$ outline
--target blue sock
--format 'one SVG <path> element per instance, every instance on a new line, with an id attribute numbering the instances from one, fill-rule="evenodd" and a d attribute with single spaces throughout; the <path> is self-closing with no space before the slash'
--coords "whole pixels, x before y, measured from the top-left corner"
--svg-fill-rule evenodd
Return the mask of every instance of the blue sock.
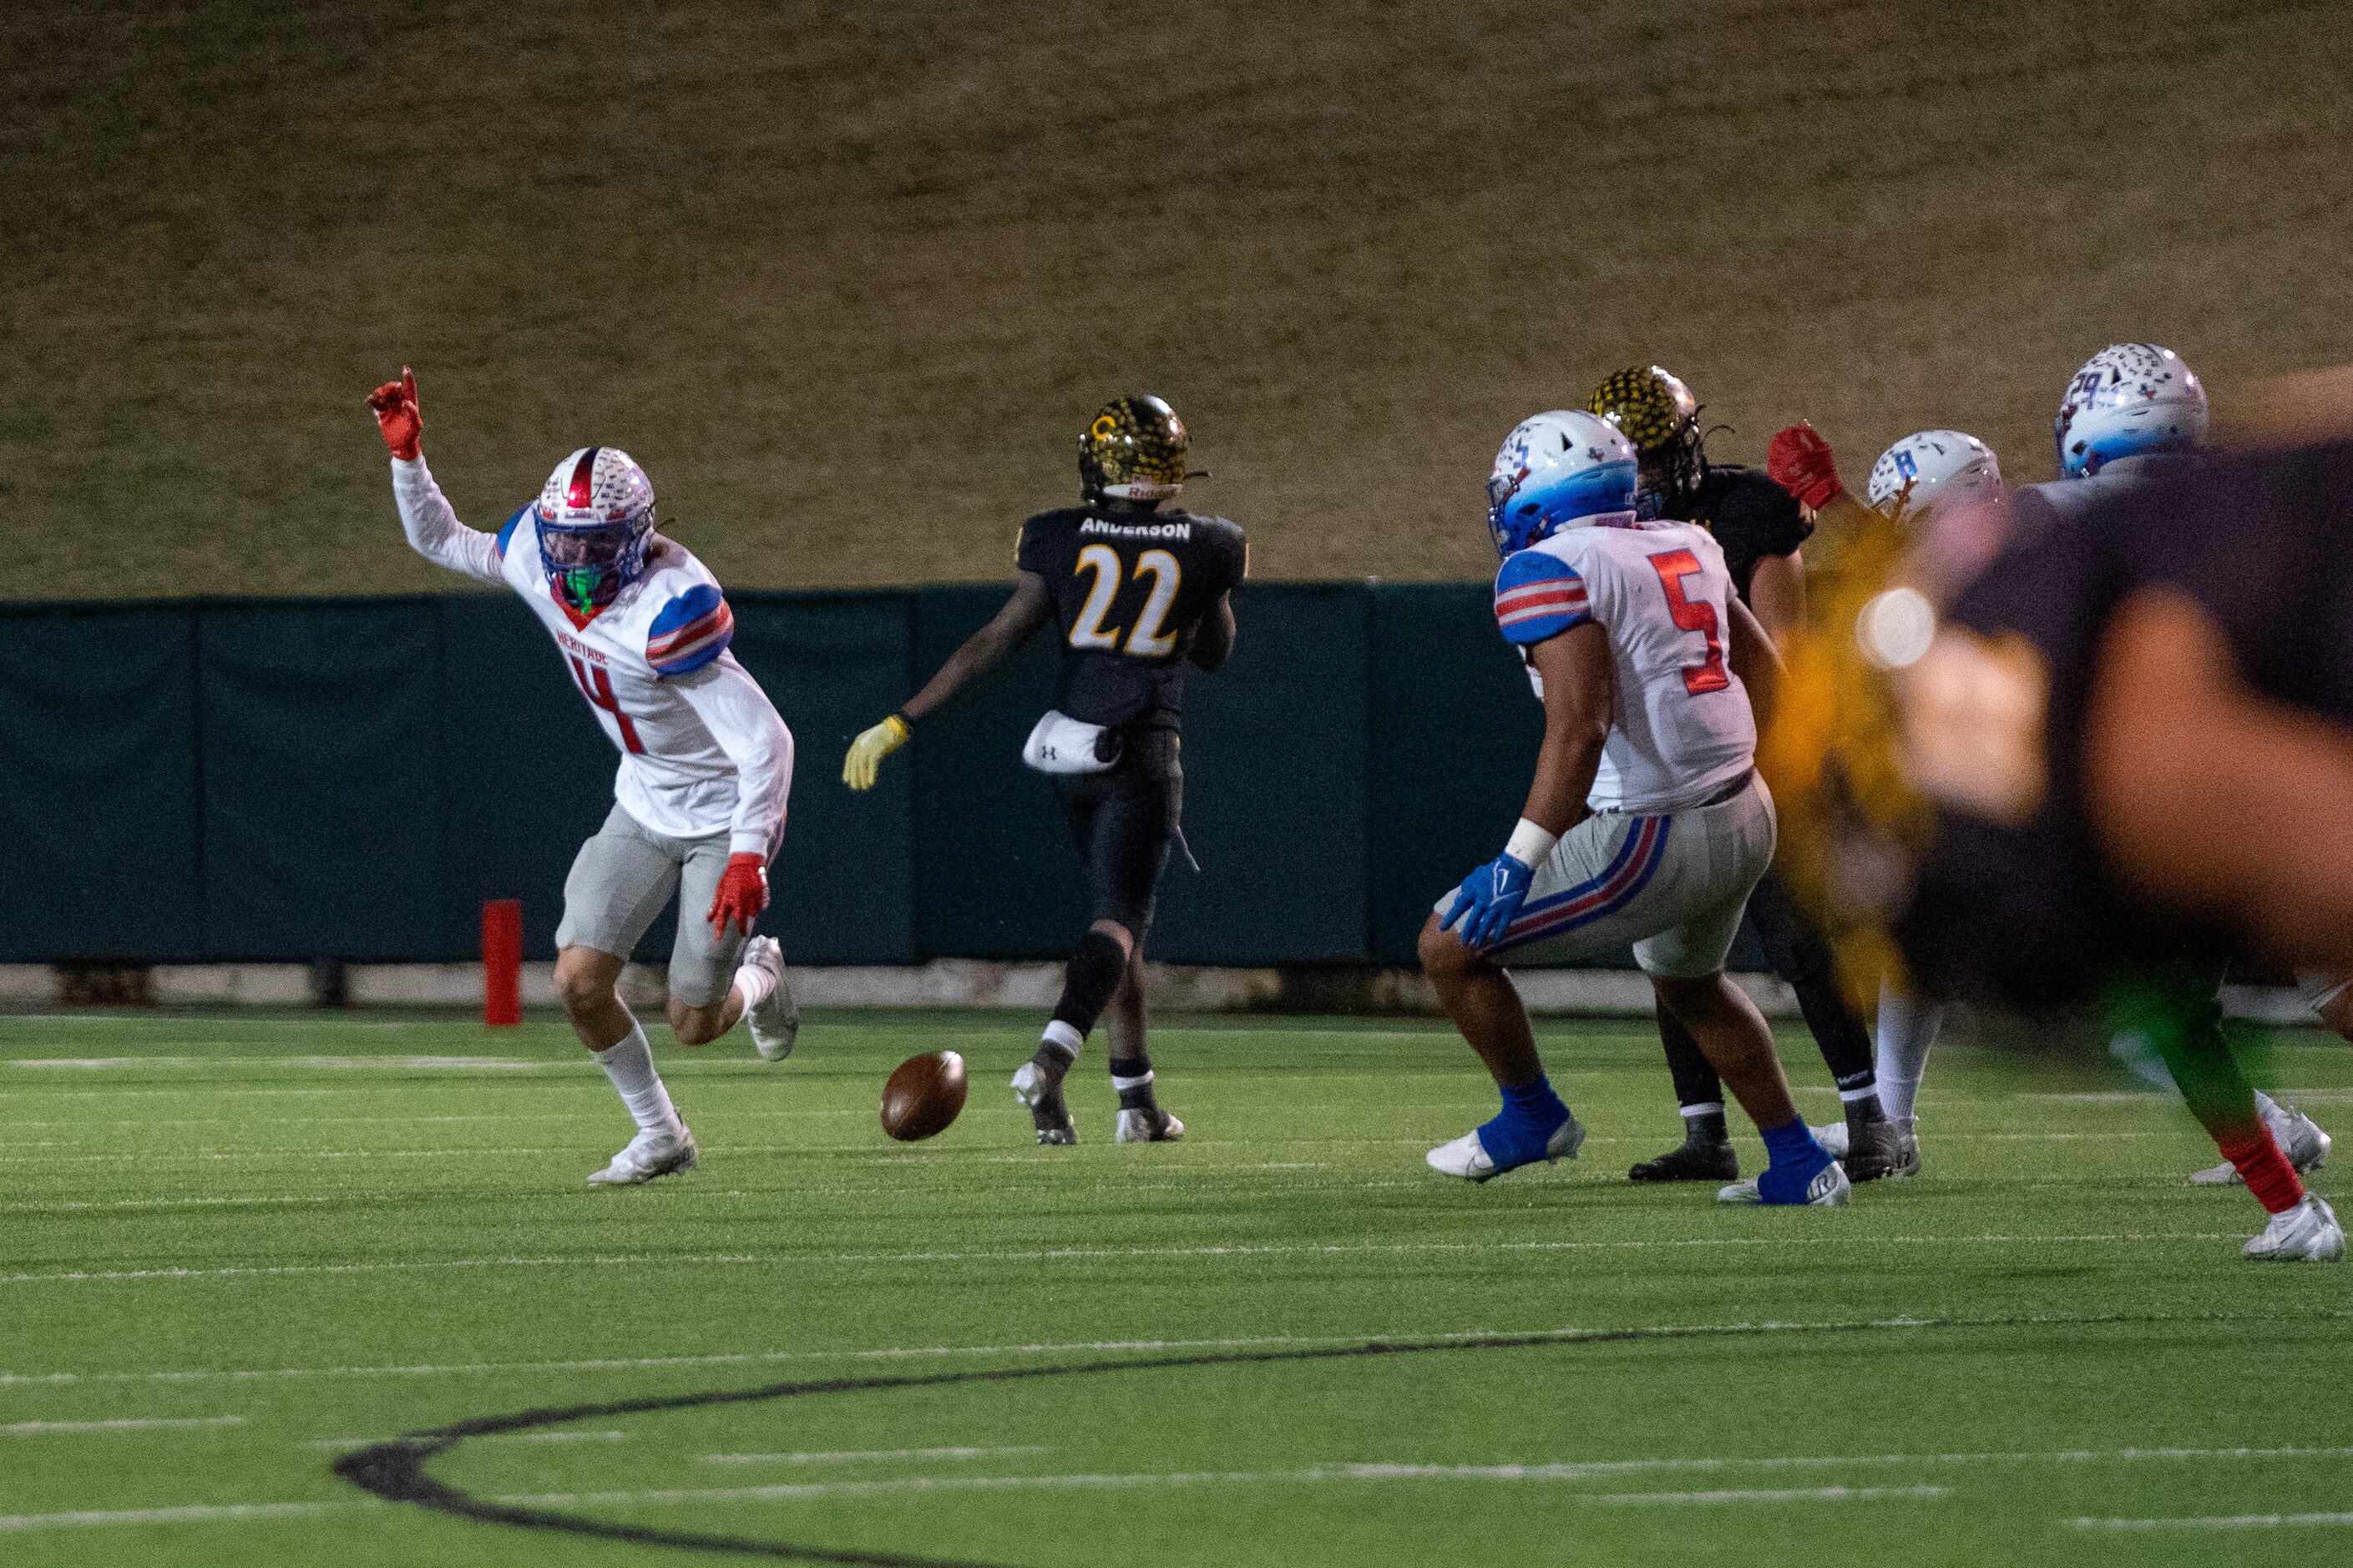
<path id="1" fill-rule="evenodd" d="M 1478 1130 L 1481 1143 L 1500 1171 L 1543 1159 L 1550 1138 L 1569 1118 L 1570 1113 L 1542 1074 L 1532 1084 L 1502 1089 L 1503 1111 Z"/>
<path id="2" fill-rule="evenodd" d="M 1807 1188 L 1817 1174 L 1833 1162 L 1816 1142 L 1800 1117 L 1780 1127 L 1758 1129 L 1768 1152 L 1768 1168 L 1757 1177 L 1759 1197 L 1767 1204 L 1802 1205 L 1806 1200 Z"/>

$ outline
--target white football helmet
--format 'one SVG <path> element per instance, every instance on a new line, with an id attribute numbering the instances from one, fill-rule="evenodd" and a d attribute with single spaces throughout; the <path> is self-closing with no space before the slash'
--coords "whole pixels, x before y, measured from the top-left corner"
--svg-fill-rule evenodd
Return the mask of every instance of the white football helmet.
<path id="1" fill-rule="evenodd" d="M 1996 455 L 1982 440 L 1957 430 L 1938 429 L 1915 433 L 1897 441 L 1879 456 L 1869 473 L 1868 494 L 1870 506 L 1885 516 L 1914 526 L 1923 522 L 1933 510 L 1955 505 L 2000 501 L 2006 492 Z"/>
<path id="2" fill-rule="evenodd" d="M 2108 346 L 2084 363 L 2071 381 L 2053 425 L 2060 474 L 2068 479 L 2088 477 L 2115 458 L 2161 451 L 2192 449 L 2203 444 L 2208 426 L 2208 399 L 2200 379 L 2174 352 L 2147 342 Z"/>
<path id="3" fill-rule="evenodd" d="M 642 571 L 647 546 L 656 522 L 655 498 L 650 480 L 638 463 L 619 448 L 593 447 L 577 449 L 556 466 L 544 485 L 536 508 L 536 531 L 543 567 L 564 599 L 584 614 L 609 603 Z"/>
<path id="4" fill-rule="evenodd" d="M 1585 411 L 1555 411 L 1535 415 L 1516 426 L 1499 450 L 1488 486 L 1491 527 L 1499 554 L 1508 556 L 1543 540 L 1560 528 L 1599 517 L 1632 513 L 1639 468 L 1636 448 L 1618 426 Z"/>

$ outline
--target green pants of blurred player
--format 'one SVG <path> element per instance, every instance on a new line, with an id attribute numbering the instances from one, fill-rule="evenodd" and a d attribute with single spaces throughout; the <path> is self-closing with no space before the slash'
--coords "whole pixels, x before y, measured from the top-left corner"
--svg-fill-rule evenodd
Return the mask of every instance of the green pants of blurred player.
<path id="1" fill-rule="evenodd" d="M 2115 1034 L 2138 1037 L 2164 1061 L 2187 1106 L 2268 1211 L 2278 1215 L 2304 1202 L 2304 1185 L 2259 1113 L 2254 1088 L 2240 1054 L 2221 1028 L 2221 967 L 2187 962 L 2132 970 L 2111 984 L 2105 999 L 2108 1022 Z"/>

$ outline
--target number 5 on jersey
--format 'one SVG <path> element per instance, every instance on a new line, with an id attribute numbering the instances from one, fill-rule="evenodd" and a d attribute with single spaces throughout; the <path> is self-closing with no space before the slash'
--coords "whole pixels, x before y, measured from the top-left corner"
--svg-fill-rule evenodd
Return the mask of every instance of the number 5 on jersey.
<path id="1" fill-rule="evenodd" d="M 1148 573 L 1155 580 L 1142 612 L 1123 643 L 1120 630 L 1102 625 L 1122 586 L 1123 564 L 1117 553 L 1106 545 L 1088 544 L 1079 552 L 1073 573 L 1092 571 L 1093 578 L 1087 596 L 1069 633 L 1068 642 L 1072 648 L 1123 652 L 1131 656 L 1154 658 L 1175 652 L 1176 635 L 1161 631 L 1181 582 L 1181 566 L 1169 552 L 1155 548 L 1140 553 L 1134 565 L 1137 580 Z"/>
<path id="2" fill-rule="evenodd" d="M 1702 633 L 1706 652 L 1702 663 L 1683 668 L 1680 672 L 1687 693 L 1694 696 L 1725 689 L 1730 685 L 1719 635 L 1718 613 L 1712 603 L 1688 599 L 1683 579 L 1701 571 L 1700 563 L 1690 549 L 1676 549 L 1647 556 L 1661 580 L 1673 625 L 1683 630 Z"/>

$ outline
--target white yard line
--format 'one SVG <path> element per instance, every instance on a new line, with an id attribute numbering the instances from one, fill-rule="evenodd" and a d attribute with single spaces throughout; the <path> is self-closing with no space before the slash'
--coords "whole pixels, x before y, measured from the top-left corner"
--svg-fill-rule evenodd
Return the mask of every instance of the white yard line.
<path id="1" fill-rule="evenodd" d="M 1338 1464 L 1275 1470 L 1077 1474 L 998 1477 L 922 1476 L 865 1480 L 775 1483 L 731 1488 L 675 1488 L 566 1493 L 509 1494 L 494 1500 L 512 1507 L 565 1507 L 673 1503 L 746 1502 L 917 1492 L 1038 1489 L 1115 1489 L 1213 1485 L 1373 1484 L 1396 1481 L 1461 1480 L 1518 1482 L 1561 1479 L 1545 1473 L 1545 1467 L 1429 1467 Z M 1934 1499 L 1949 1495 L 1949 1488 L 1919 1485 L 1884 1488 L 1839 1486 L 1674 1492 L 1564 1494 L 1566 1500 L 1607 1504 L 1718 1504 Z"/>
<path id="2" fill-rule="evenodd" d="M 0 1515 L 0 1532 L 94 1526 L 136 1526 L 280 1519 L 382 1506 L 375 1499 L 356 1497 L 340 1500 L 219 1505 L 196 1505 L 10 1515 Z"/>
<path id="3" fill-rule="evenodd" d="M 586 1144 L 576 1148 L 492 1147 L 369 1151 L 274 1148 L 236 1151 L 200 1151 L 178 1152 L 147 1151 L 0 1158 L 0 1166 L 31 1166 L 75 1163 L 130 1164 L 236 1162 L 271 1159 L 460 1159 L 485 1156 L 540 1156 L 581 1154 Z"/>
<path id="4" fill-rule="evenodd" d="M 603 1442 L 624 1442 L 635 1440 L 633 1434 L 617 1430 L 596 1430 L 576 1431 L 562 1427 L 549 1430 L 489 1434 L 469 1438 L 470 1442 L 510 1442 L 516 1441 L 540 1443 Z M 301 1446 L 307 1448 L 323 1450 L 347 1450 L 371 1447 L 396 1439 L 390 1436 L 343 1437 L 306 1440 Z"/>
<path id="5" fill-rule="evenodd" d="M 776 1465 L 798 1466 L 814 1464 L 881 1462 L 908 1459 L 940 1460 L 965 1460 L 1011 1455 L 1034 1455 L 1050 1451 L 1041 1446 L 1015 1446 L 1011 1447 L 956 1447 L 882 1450 L 855 1450 L 783 1453 L 707 1454 L 700 1457 L 702 1463 L 723 1465 Z"/>
<path id="6" fill-rule="evenodd" d="M 2146 1531 L 2214 1531 L 2307 1528 L 2353 1528 L 2353 1511 L 2258 1514 L 2230 1516 L 2123 1518 L 2080 1517 L 2064 1521 L 2078 1529 Z"/>
<path id="7" fill-rule="evenodd" d="M 273 1278 L 526 1268 L 744 1265 L 817 1266 L 1173 1259 L 1229 1258 L 1442 1255 L 1847 1246 L 1943 1247 L 1957 1245 L 2070 1246 L 2238 1241 L 2238 1233 L 2108 1233 L 2048 1236 L 1990 1234 L 1966 1236 L 1805 1236 L 1609 1241 L 1586 1240 L 1324 1244 L 1238 1244 L 1163 1248 L 1071 1248 L 887 1253 L 671 1254 L 514 1256 L 444 1260 L 27 1272 L 0 1275 L 0 1285 L 127 1282 L 235 1278 Z"/>
<path id="8" fill-rule="evenodd" d="M 0 1425 L 0 1436 L 20 1436 L 90 1434 L 151 1430 L 240 1426 L 247 1418 L 235 1414 L 201 1417 L 133 1417 L 86 1420 L 34 1420 Z"/>
<path id="9" fill-rule="evenodd" d="M 230 1382 L 319 1378 L 475 1376 L 511 1373 L 649 1371 L 712 1366 L 755 1366 L 813 1361 L 891 1361 L 1049 1354 L 1254 1350 L 1364 1344 L 1433 1344 L 1495 1340 L 1555 1340 L 1567 1342 L 1628 1334 L 1663 1338 L 1732 1333 L 2084 1325 L 2087 1320 L 2070 1316 L 2015 1315 L 1979 1319 L 1926 1320 L 1903 1317 L 1866 1320 L 1637 1325 L 1621 1328 L 1575 1326 L 1531 1330 L 1370 1331 L 1343 1335 L 1273 1335 L 1241 1337 L 935 1345 L 820 1350 L 783 1350 L 626 1358 L 588 1358 L 458 1363 L 402 1363 L 235 1369 L 0 1373 L 0 1387 L 90 1384 Z M 2161 1314 L 2138 1321 L 2215 1324 L 2242 1320 L 2200 1312 L 2183 1319 Z M 2324 1318 L 2353 1316 L 2353 1312 L 2326 1312 Z"/>
<path id="10" fill-rule="evenodd" d="M 74 1069 L 104 1070 L 126 1068 L 201 1067 L 210 1069 L 222 1068 L 276 1067 L 332 1070 L 356 1069 L 536 1071 L 557 1067 L 570 1068 L 581 1065 L 576 1059 L 440 1056 L 317 1056 L 253 1057 L 153 1055 L 150 1056 L 99 1058 L 0 1058 L 0 1065 L 30 1069 Z"/>

